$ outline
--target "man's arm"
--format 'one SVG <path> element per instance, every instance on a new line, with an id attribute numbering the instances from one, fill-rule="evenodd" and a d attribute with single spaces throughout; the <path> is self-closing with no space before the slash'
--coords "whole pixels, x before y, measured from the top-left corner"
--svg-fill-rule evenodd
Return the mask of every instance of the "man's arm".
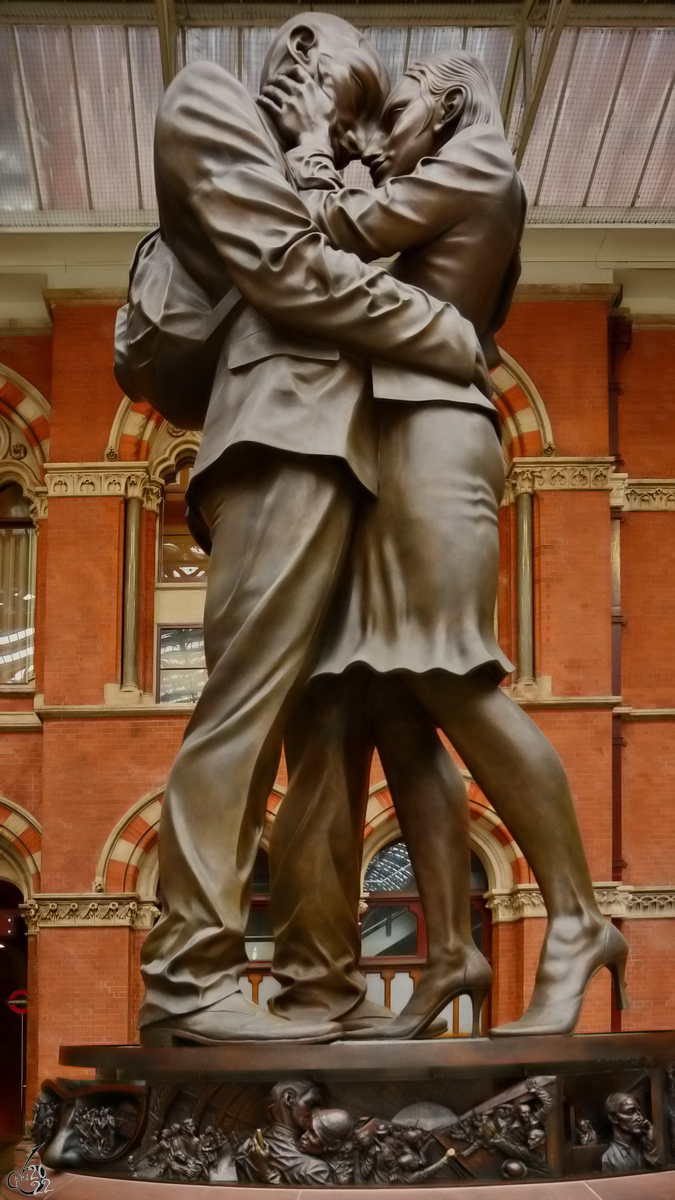
<path id="1" fill-rule="evenodd" d="M 157 118 L 155 150 L 158 197 L 163 236 L 196 281 L 212 287 L 214 265 L 189 250 L 201 241 L 208 260 L 212 255 L 245 298 L 266 318 L 296 335 L 337 345 L 342 351 L 370 359 L 380 359 L 466 384 L 484 369 L 473 326 L 453 308 L 393 279 L 385 270 L 364 265 L 354 256 L 332 249 L 309 216 L 304 205 L 283 173 L 283 157 L 276 151 L 253 101 L 233 77 L 212 63 L 198 63 L 181 72 L 164 95 Z M 189 230 L 182 241 L 181 222 Z"/>

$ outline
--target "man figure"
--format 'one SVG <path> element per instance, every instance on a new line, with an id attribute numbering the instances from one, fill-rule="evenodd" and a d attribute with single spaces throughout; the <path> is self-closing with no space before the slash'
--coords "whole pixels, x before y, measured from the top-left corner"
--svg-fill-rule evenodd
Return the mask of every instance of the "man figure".
<path id="1" fill-rule="evenodd" d="M 234 78 L 214 63 L 187 67 L 168 88 L 159 109 L 156 131 L 156 182 L 162 237 L 175 256 L 216 305 L 234 285 L 248 302 L 224 339 L 188 500 L 193 518 L 212 554 L 204 621 L 208 679 L 169 779 L 159 828 L 163 914 L 143 945 L 142 966 L 146 992 L 138 1023 L 144 1044 L 167 1044 L 174 1037 L 206 1043 L 235 1039 L 322 1039 L 340 1035 L 339 1024 L 289 1021 L 267 1013 L 245 999 L 237 983 L 247 964 L 244 942 L 252 872 L 288 710 L 311 668 L 326 611 L 341 570 L 360 486 L 376 492 L 376 435 L 368 372 L 349 355 L 382 359 L 468 384 L 475 376 L 487 390 L 484 363 L 471 325 L 451 308 L 328 246 L 287 178 L 284 156 L 263 113 Z M 338 116 L 331 133 L 337 163 L 361 152 L 387 87 L 386 74 L 373 49 L 349 24 L 324 14 L 308 14 L 291 20 L 276 36 L 262 73 L 283 73 L 299 64 L 331 94 Z"/>
<path id="2" fill-rule="evenodd" d="M 298 1186 L 327 1186 L 333 1179 L 329 1163 L 306 1151 L 302 1136 L 311 1128 L 312 1117 L 321 1110 L 322 1101 L 319 1089 L 305 1081 L 277 1083 L 272 1089 L 267 1104 L 269 1123 L 263 1130 L 258 1130 L 240 1146 L 235 1155 L 236 1161 L 245 1180 L 256 1183 L 283 1184 Z"/>
<path id="3" fill-rule="evenodd" d="M 660 1164 L 654 1138 L 653 1126 L 643 1115 L 635 1097 L 628 1093 L 612 1093 L 605 1102 L 605 1111 L 612 1127 L 612 1139 L 608 1148 L 602 1156 L 602 1172 L 609 1174 L 621 1174 L 658 1169 Z"/>

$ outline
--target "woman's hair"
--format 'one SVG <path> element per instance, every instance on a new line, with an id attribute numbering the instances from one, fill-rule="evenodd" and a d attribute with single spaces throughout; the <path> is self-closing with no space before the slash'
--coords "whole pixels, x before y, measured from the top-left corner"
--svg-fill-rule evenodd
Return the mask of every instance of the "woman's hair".
<path id="1" fill-rule="evenodd" d="M 451 88 L 461 88 L 465 97 L 463 110 L 454 132 L 478 124 L 492 125 L 503 131 L 499 100 L 491 77 L 481 60 L 466 51 L 458 50 L 448 55 L 437 55 L 413 62 L 405 74 L 419 81 L 434 101 L 440 98 Z"/>

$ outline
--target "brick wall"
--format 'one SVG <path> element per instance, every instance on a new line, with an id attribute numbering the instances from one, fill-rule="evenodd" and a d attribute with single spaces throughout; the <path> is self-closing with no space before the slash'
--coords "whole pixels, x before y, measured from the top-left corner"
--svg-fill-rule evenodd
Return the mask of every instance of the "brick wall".
<path id="1" fill-rule="evenodd" d="M 137 801 L 164 784 L 186 723 L 184 717 L 60 714 L 45 719 L 42 733 L 0 733 L 0 792 L 43 821 L 43 891 L 89 892 L 103 847 L 114 826 Z M 105 685 L 120 680 L 124 531 L 121 499 L 53 499 L 38 539 L 36 687 L 49 706 L 101 706 Z M 608 493 L 576 491 L 538 494 L 535 501 L 536 674 L 551 677 L 554 696 L 607 696 L 610 692 L 611 651 Z M 132 1037 L 141 991 L 138 961 L 143 934 L 121 929 L 48 929 L 31 939 L 29 1072 L 33 1093 L 39 1078 L 56 1073 L 59 1043 L 80 1041 L 125 1041 Z M 607 454 L 607 368 L 605 307 L 597 301 L 516 303 L 503 334 L 503 344 L 529 374 L 546 402 L 559 455 Z M 121 397 L 111 372 L 114 307 L 56 307 L 53 338 L 0 338 L 0 360 L 19 372 L 52 401 L 52 461 L 101 460 Z M 622 526 L 623 664 L 625 702 L 638 707 L 675 707 L 672 597 L 675 586 L 673 515 L 630 513 Z M 623 723 L 626 746 L 622 753 L 625 878 L 628 883 L 674 885 L 675 849 L 673 723 L 664 719 Z M 639 477 L 675 477 L 673 442 L 675 333 L 637 333 L 623 364 L 620 433 L 623 469 Z M 608 708 L 534 710 L 532 716 L 556 747 L 568 771 L 592 874 L 597 882 L 611 878 L 611 713 Z M 673 1022 L 672 920 L 625 921 L 633 955 L 628 980 L 634 1006 L 624 1018 L 624 1028 L 664 1027 Z M 531 993 L 545 923 L 541 919 L 495 924 L 493 1019 L 502 1022 L 519 1016 Z M 143 514 L 140 650 L 142 687 L 153 689 L 155 517 Z M 516 622 L 514 509 L 501 510 L 502 552 L 498 629 L 506 652 L 515 656 Z M 603 971 L 590 987 L 581 1029 L 609 1029 L 609 974 Z M 31 699 L 1 698 L 4 711 L 30 709 Z"/>

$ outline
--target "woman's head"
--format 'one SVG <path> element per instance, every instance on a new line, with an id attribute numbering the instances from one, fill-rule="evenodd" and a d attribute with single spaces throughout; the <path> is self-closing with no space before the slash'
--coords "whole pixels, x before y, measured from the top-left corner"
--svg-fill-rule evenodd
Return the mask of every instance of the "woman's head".
<path id="1" fill-rule="evenodd" d="M 411 173 L 422 158 L 435 154 L 447 140 L 462 129 L 479 124 L 491 125 L 502 130 L 499 101 L 489 74 L 482 62 L 467 52 L 457 51 L 447 56 L 435 56 L 412 64 L 390 94 L 384 106 L 378 128 L 367 147 L 364 160 L 370 168 L 375 183 L 378 187 L 392 177 Z"/>

